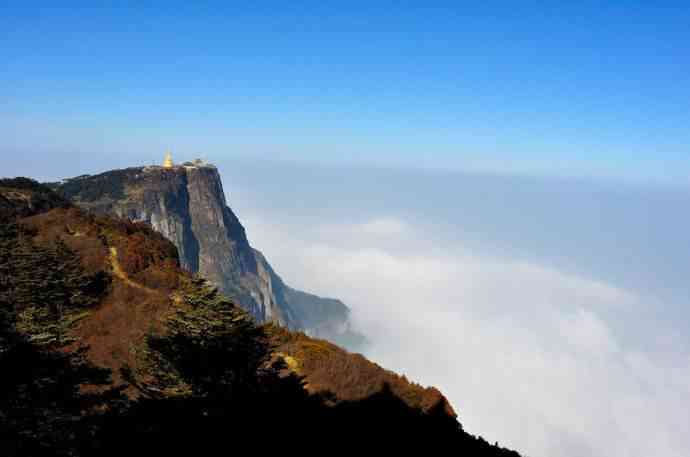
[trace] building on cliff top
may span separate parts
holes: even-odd
[[[192,161],[184,162],[183,165],[186,168],[216,168],[214,165],[210,163],[205,160],[199,158]]]
[[[143,171],[150,172],[155,170],[166,169],[172,169],[183,168],[187,169],[208,168],[216,169],[215,165],[212,164],[202,159],[197,159],[179,164],[175,164],[172,159],[172,156],[170,152],[167,152],[164,159],[162,166],[155,166],[157,165],[147,166],[143,167]]]
[[[163,164],[163,168],[167,168],[168,169],[173,168],[174,165],[172,160],[172,156],[170,152],[167,152]]]

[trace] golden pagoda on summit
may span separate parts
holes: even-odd
[[[170,154],[169,150],[166,154],[163,164],[163,168],[167,168],[168,169],[173,168],[174,164],[173,163],[171,152]]]

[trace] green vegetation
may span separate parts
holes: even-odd
[[[109,277],[102,272],[94,274],[86,274],[81,266],[79,257],[59,238],[51,249],[36,245],[32,240],[33,233],[23,226],[11,223],[0,225],[0,301],[13,309],[4,311],[12,315],[18,330],[25,334],[31,342],[47,346],[62,345],[71,342],[67,336],[68,331],[77,321],[86,316],[90,307],[98,302],[107,289]]]
[[[62,243],[57,243],[54,249],[45,249],[32,244],[30,232],[15,223],[0,224],[0,374],[0,441],[3,455],[72,455],[82,439],[87,439],[90,427],[87,416],[82,413],[119,397],[119,392],[110,388],[109,370],[95,367],[86,360],[84,347],[70,345],[75,341],[67,335],[73,325],[84,316],[89,306],[97,302],[107,287],[107,279],[101,275],[86,275],[80,267],[78,257]],[[83,383],[103,387],[97,393],[85,394],[80,390]]]
[[[184,306],[166,320],[165,335],[150,335],[147,342],[149,349],[149,364],[153,369],[156,391],[186,392],[199,397],[209,396],[218,401],[232,397],[236,392],[255,388],[253,383],[263,364],[267,361],[266,342],[261,330],[246,313],[237,307],[203,279],[186,280],[182,298]]]

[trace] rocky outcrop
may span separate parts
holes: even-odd
[[[349,309],[340,300],[326,299],[289,288],[275,272],[262,254],[250,246],[243,226],[227,204],[220,176],[215,166],[196,161],[170,168],[158,167],[140,167],[116,170],[93,176],[86,175],[64,181],[58,188],[61,194],[83,208],[95,213],[108,214],[148,223],[177,246],[181,264],[186,269],[206,277],[260,321],[274,322],[290,328],[304,330],[313,335],[338,341],[352,347],[359,339],[349,328]]]

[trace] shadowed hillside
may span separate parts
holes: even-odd
[[[180,269],[175,246],[147,226],[83,213],[34,183],[17,188],[0,181],[0,202],[21,191],[23,198],[15,199],[0,226],[0,450],[6,456],[216,455],[219,449],[228,454],[250,445],[256,448],[275,443],[276,448],[305,450],[321,440],[340,447],[373,441],[391,446],[423,446],[428,449],[443,445],[446,451],[462,455],[514,456],[518,455],[465,433],[447,401],[437,390],[423,388],[331,344],[271,325],[261,325],[202,278],[194,277]],[[17,201],[33,202],[35,198],[48,203],[21,208]]]

